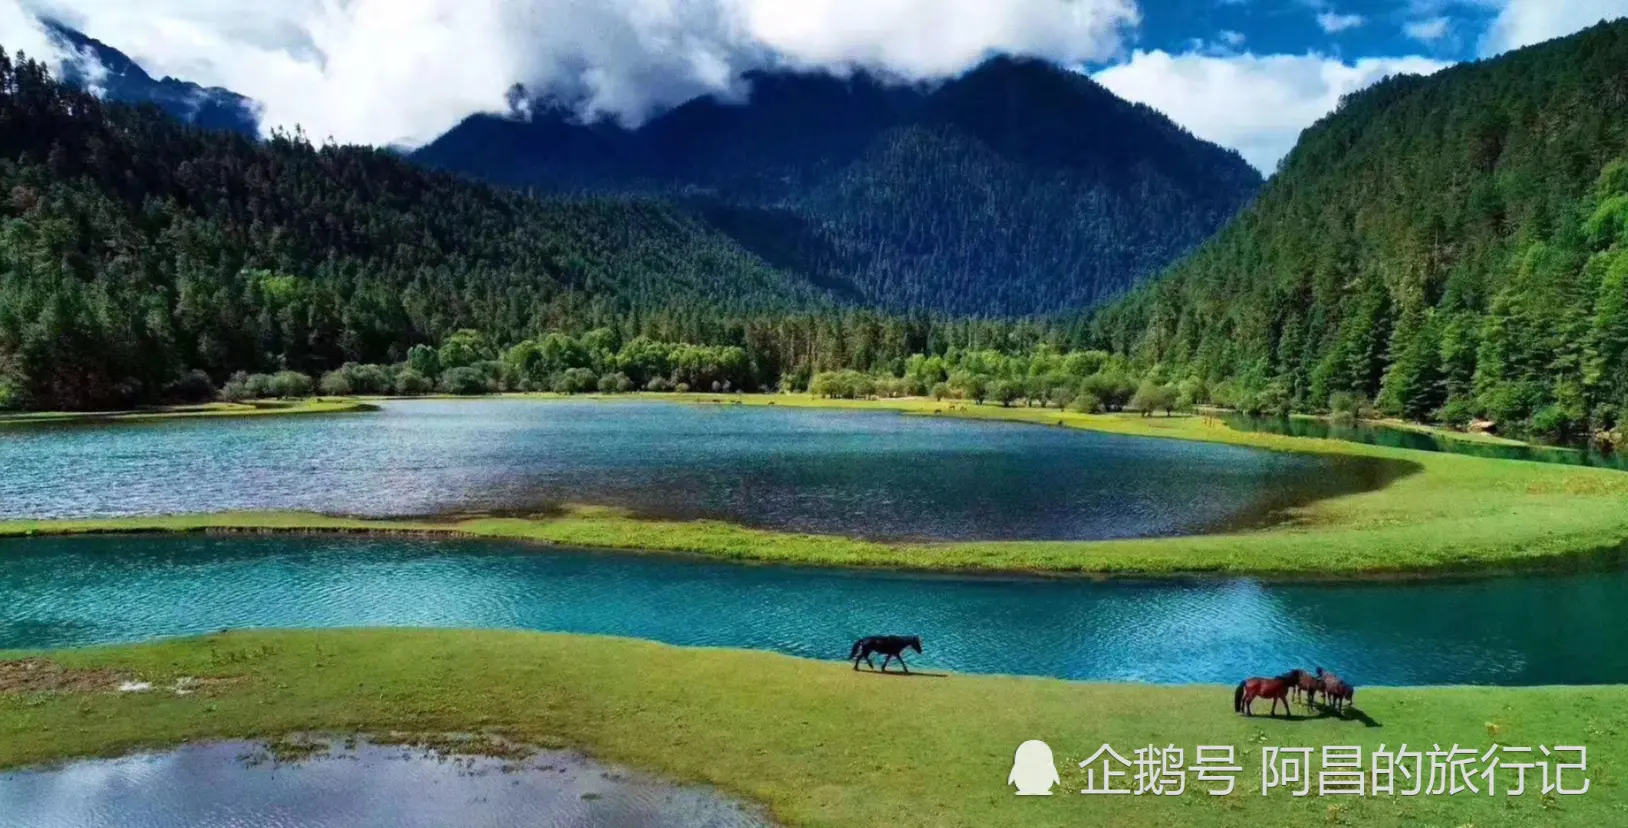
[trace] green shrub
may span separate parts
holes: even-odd
[[[1101,414],[1104,410],[1104,405],[1099,398],[1089,392],[1081,391],[1076,394],[1069,405],[1069,410],[1079,413],[1090,414]]]
[[[403,369],[396,374],[393,385],[393,391],[397,394],[411,396],[426,394],[433,390],[434,384],[428,377],[409,367]]]
[[[1436,419],[1444,426],[1458,430],[1465,430],[1473,420],[1473,412],[1468,402],[1462,399],[1451,399],[1436,413]]]
[[[1020,397],[1022,393],[1022,387],[1019,383],[1003,379],[998,379],[989,383],[987,387],[987,398],[1005,407],[1009,405]]]
[[[633,387],[632,382],[626,375],[619,372],[611,372],[600,377],[597,384],[598,391],[602,393],[625,393],[631,391]]]
[[[591,369],[583,368],[572,368],[555,375],[551,389],[557,393],[567,394],[584,393],[595,390],[598,386],[598,378]]]
[[[1159,410],[1164,410],[1168,416],[1172,413],[1179,395],[1177,389],[1173,386],[1158,383],[1152,380],[1146,380],[1140,385],[1130,402],[1131,406],[1146,416],[1150,416]]]
[[[163,399],[176,402],[193,403],[206,402],[217,398],[217,391],[208,374],[200,370],[194,369],[165,385],[162,391]],[[0,399],[0,408],[4,408],[3,399]],[[0,388],[0,398],[4,393],[3,388]]]
[[[470,367],[458,367],[442,371],[439,388],[444,393],[461,396],[474,396],[486,394],[490,391],[487,378],[477,369]]]
[[[1336,422],[1354,422],[1359,419],[1363,406],[1360,397],[1350,391],[1336,391],[1330,395],[1328,403],[1331,416]]]
[[[305,374],[296,371],[286,370],[277,373],[270,378],[267,389],[268,395],[286,399],[309,397],[313,389],[312,378]]]
[[[318,385],[321,393],[326,396],[350,396],[353,392],[349,379],[343,371],[336,370],[325,373],[321,378]]]

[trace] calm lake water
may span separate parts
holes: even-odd
[[[377,414],[195,420],[151,424],[0,429],[0,518],[90,517],[234,510],[289,509],[379,516],[474,510],[534,511],[567,502],[624,506],[646,515],[683,519],[713,518],[769,528],[881,538],[986,539],[1091,539],[1172,535],[1261,524],[1279,509],[1336,494],[1376,488],[1406,469],[1405,464],[1354,458],[1323,458],[1201,443],[1117,436],[1036,426],[870,413],[631,402],[420,401],[391,403]]]
[[[0,828],[185,828],[192,826],[243,828],[488,828],[758,828],[769,825],[761,815],[705,788],[670,786],[642,775],[613,769],[565,752],[545,751],[519,763],[474,757],[447,757],[418,750],[361,743],[350,750],[338,745],[296,764],[267,762],[263,745],[235,742],[187,746],[165,754],[148,754],[0,774]]]
[[[920,634],[927,651],[909,657],[914,668],[1167,683],[1232,683],[1242,676],[1320,664],[1361,685],[1628,683],[1628,649],[1621,646],[1622,607],[1628,604],[1628,574],[1492,579],[1455,584],[1268,585],[1248,580],[1156,585],[951,577],[724,564],[677,558],[551,551],[509,543],[306,537],[100,537],[0,540],[0,648],[53,648],[211,632],[224,628],[398,626],[514,628],[638,637],[682,645],[752,648],[822,659],[842,659],[855,637],[879,633]]]
[[[1321,439],[1334,439],[1373,445],[1433,452],[1455,453],[1488,458],[1598,467],[1628,471],[1628,454],[1602,452],[1592,446],[1573,449],[1537,446],[1511,446],[1452,439],[1364,422],[1340,423],[1302,417],[1252,417],[1240,414],[1228,414],[1221,417],[1230,427],[1242,431],[1251,431]]]

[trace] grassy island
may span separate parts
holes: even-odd
[[[1290,511],[1278,525],[1258,531],[1144,540],[1069,542],[880,543],[841,537],[781,533],[716,522],[644,520],[612,509],[578,506],[526,517],[456,516],[401,520],[371,520],[308,514],[240,513],[101,520],[0,522],[0,535],[163,532],[361,532],[447,534],[594,548],[691,553],[731,560],[818,565],[1128,577],[1255,575],[1294,578],[1394,577],[1519,570],[1565,570],[1613,565],[1628,554],[1628,475],[1615,471],[1393,449],[1346,442],[1234,431],[1212,418],[1074,414],[1045,409],[943,404],[925,400],[850,402],[791,396],[689,397],[677,398],[697,403],[812,406],[848,410],[892,410],[914,415],[993,419],[1142,436],[1209,441],[1281,451],[1378,458],[1401,464],[1398,476],[1377,490],[1318,501]]]
[[[260,400],[244,402],[219,402],[190,405],[160,406],[119,411],[89,412],[31,412],[0,415],[0,427],[10,424],[17,425],[63,423],[140,422],[202,418],[279,415],[326,414],[375,411],[377,406],[360,400],[345,398],[311,398],[291,400]]]
[[[515,632],[369,629],[301,632],[240,632],[130,646],[0,655],[0,659],[35,658],[33,671],[0,665],[0,768],[210,739],[275,737],[298,732],[435,734],[487,731],[537,746],[581,748],[601,759],[713,786],[768,806],[777,822],[791,826],[1339,825],[1362,826],[1474,826],[1616,825],[1627,819],[1628,687],[1360,689],[1357,716],[1334,719],[1298,707],[1296,720],[1235,716],[1229,687],[1083,684],[1041,679],[952,675],[908,678],[855,673],[847,665],[743,651],[688,649],[620,639]],[[1261,748],[1335,745],[1423,747],[1460,745],[1484,750],[1494,743],[1507,746],[1582,745],[1588,748],[1589,793],[1581,796],[1541,796],[1532,781],[1525,796],[1341,797],[1261,795]],[[1079,796],[1086,775],[1076,766],[1106,742],[1125,755],[1150,744],[1235,746],[1243,768],[1233,795],[1213,798],[1193,783],[1182,796]],[[1017,744],[1036,737],[1052,745],[1063,784],[1050,798],[1016,797],[1005,784]],[[111,692],[123,679],[151,682],[150,693]],[[171,689],[184,677],[195,690],[182,696]]]

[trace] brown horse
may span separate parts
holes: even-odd
[[[1354,688],[1342,679],[1318,666],[1315,670],[1317,682],[1324,695],[1324,704],[1331,705],[1336,713],[1342,713],[1354,700]]]
[[[1234,696],[1235,712],[1240,712],[1252,716],[1251,703],[1257,698],[1267,698],[1272,700],[1272,707],[1269,715],[1274,715],[1279,701],[1283,703],[1286,715],[1290,715],[1292,711],[1288,697],[1291,687],[1297,684],[1290,681],[1288,674],[1274,678],[1265,678],[1257,677],[1246,679],[1237,685]]]
[[[1316,694],[1319,688],[1319,683],[1316,676],[1303,670],[1295,669],[1288,674],[1293,677],[1296,683],[1295,689],[1301,701],[1309,706],[1316,704]]]

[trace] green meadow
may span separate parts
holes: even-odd
[[[0,767],[15,767],[68,757],[110,755],[190,741],[313,733],[393,733],[402,740],[456,733],[488,733],[535,746],[581,748],[597,758],[719,788],[768,807],[776,821],[789,826],[1237,826],[1250,825],[1465,826],[1621,825],[1628,821],[1628,687],[1359,689],[1356,714],[1344,719],[1297,706],[1294,719],[1235,715],[1231,687],[1083,684],[1044,679],[956,675],[888,676],[852,671],[848,665],[744,651],[687,649],[631,640],[518,632],[362,629],[300,632],[239,632],[129,646],[70,650],[47,655],[62,668],[86,671],[81,687],[38,693],[0,663]],[[1588,748],[1586,795],[1542,795],[1534,775],[1522,797],[1462,793],[1454,796],[1320,797],[1261,792],[1263,747],[1349,746],[1398,749],[1403,742],[1411,748],[1581,745]],[[1193,780],[1181,796],[1084,796],[1085,773],[1076,766],[1105,743],[1129,759],[1140,746],[1234,746],[1242,769],[1232,795],[1214,797]],[[1063,786],[1050,798],[1014,796],[1006,781],[1017,744],[1042,738],[1054,751]],[[111,682],[135,679],[154,684],[147,693],[110,693]],[[190,695],[169,691],[183,677],[199,680]]]
[[[0,414],[0,425],[17,424],[143,422],[182,419],[278,415],[328,414],[373,411],[378,409],[370,403],[348,398],[311,398],[290,400],[260,400],[244,402],[215,402],[190,405],[159,406],[121,411],[89,412],[33,412]]]

